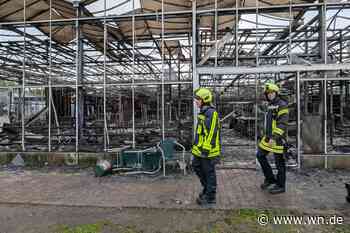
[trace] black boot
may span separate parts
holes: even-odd
[[[276,194],[283,193],[285,192],[285,188],[277,185],[278,184],[275,184],[271,186],[270,185],[269,190],[268,188],[270,194]]]
[[[209,198],[205,195],[204,194],[203,198],[197,198],[196,201],[197,204],[204,207],[207,206],[208,206],[208,207],[216,204],[216,198]]]
[[[265,182],[261,184],[260,187],[263,191],[264,190],[268,189],[271,185],[275,184],[275,182],[272,182],[265,179],[264,181]]]
[[[201,199],[203,199],[205,195],[206,191],[204,188],[201,193],[200,192],[198,198]]]

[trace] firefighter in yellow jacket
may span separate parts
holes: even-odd
[[[192,164],[194,170],[199,179],[203,189],[196,201],[198,205],[216,204],[216,189],[217,185],[216,174],[216,169],[215,167],[218,161],[219,156],[221,152],[220,123],[218,113],[212,104],[213,97],[211,91],[205,88],[197,88],[194,93],[194,100],[196,104],[200,109],[198,116],[197,127],[196,125],[194,142],[192,148],[193,157]]]
[[[257,157],[263,171],[265,178],[265,182],[260,186],[263,190],[267,189],[272,194],[276,194],[285,192],[286,174],[286,165],[284,155],[284,145],[286,141],[286,134],[288,119],[288,102],[280,97],[279,92],[279,88],[274,82],[267,82],[265,85],[265,89],[264,93],[268,103],[268,108],[265,116],[264,135],[260,141],[258,146]],[[273,153],[274,155],[276,166],[278,171],[276,176],[274,175],[271,167],[266,157],[269,153]]]

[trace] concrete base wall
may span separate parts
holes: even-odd
[[[77,165],[85,167],[86,166],[95,166],[97,159],[108,159],[115,155],[115,153],[62,153],[32,152],[34,153],[28,152],[24,153],[18,152],[11,152],[1,153],[0,151],[0,165],[5,165],[11,163],[12,159],[19,153],[25,162],[26,166],[34,167],[47,166],[54,166],[73,165],[71,166]]]
[[[4,165],[9,164],[12,160],[17,154],[21,154],[21,155],[25,162],[26,166],[38,167],[39,166],[53,166],[74,165],[78,165],[83,167],[88,166],[95,166],[97,159],[110,159],[116,156],[116,153],[63,153],[31,152],[22,153],[20,152],[0,152],[0,165]],[[350,169],[350,155],[333,155],[327,157],[327,167],[330,169]],[[301,168],[325,168],[325,160],[324,155],[303,155],[301,161]]]
[[[325,168],[327,164],[327,169],[350,169],[350,155],[332,155],[327,157],[327,160],[325,159],[325,155],[303,155],[301,161],[301,167],[304,168]]]

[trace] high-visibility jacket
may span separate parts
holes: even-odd
[[[284,154],[284,142],[286,138],[289,110],[288,109],[288,101],[284,100],[277,96],[276,99],[269,103],[267,112],[265,116],[265,130],[263,138],[259,141],[259,148],[271,152],[278,154]],[[270,146],[269,141],[272,138],[272,143]]]
[[[195,131],[195,135],[194,142],[192,148],[192,154],[195,156],[205,158],[213,158],[221,154],[221,147],[220,126],[219,115],[215,108],[211,106],[204,106],[198,115],[198,119],[197,124]]]

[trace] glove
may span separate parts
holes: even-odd
[[[209,153],[209,151],[203,149],[202,154],[204,157],[208,157]]]
[[[283,142],[283,138],[279,136],[275,135],[274,134],[273,138],[276,142],[278,144],[283,145],[284,143]]]

